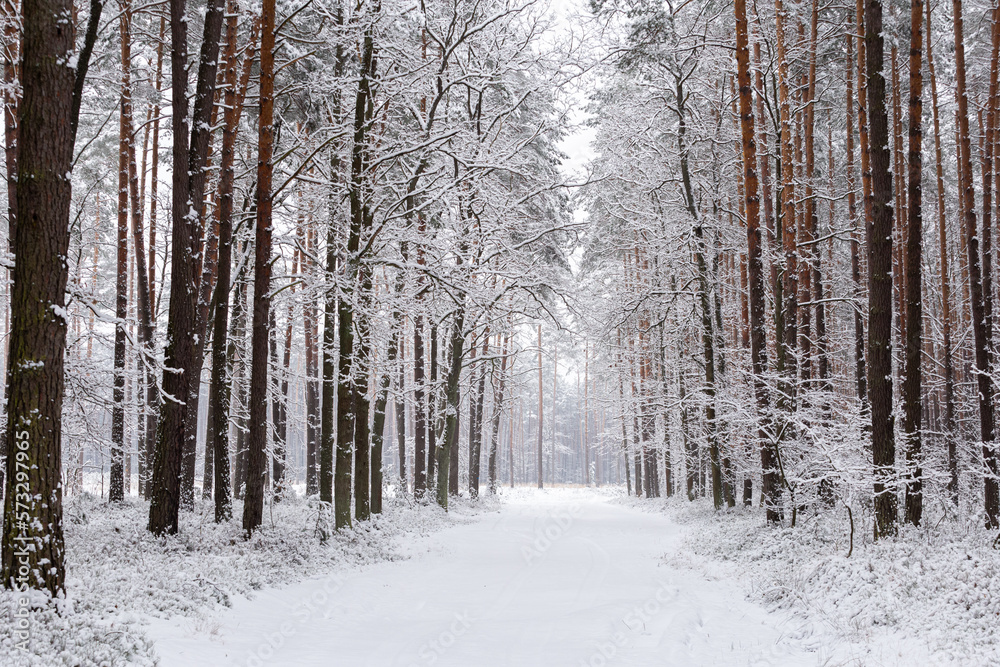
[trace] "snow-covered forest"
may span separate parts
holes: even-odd
[[[997,427],[1000,188],[1000,1],[804,0],[260,0],[2,0],[0,10],[5,179],[0,228],[3,392],[0,665],[323,665],[540,665],[1000,665],[1000,476]]]

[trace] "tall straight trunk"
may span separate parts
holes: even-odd
[[[987,123],[982,168],[983,191],[982,260],[982,275],[983,315],[987,357],[987,368],[993,369],[993,331],[994,325],[993,302],[993,217],[994,195],[1000,204],[1000,191],[994,194],[992,190],[999,118],[998,99],[1000,92],[998,88],[998,68],[1000,57],[1000,6],[994,6],[991,19],[991,44],[989,92],[987,98]],[[985,500],[987,515],[987,525],[992,528],[1000,527],[1000,487],[996,476],[998,472],[995,447],[992,440],[984,439],[984,459],[989,473],[985,481]]]
[[[477,343],[475,330],[473,333],[469,348],[469,389],[468,393],[469,409],[469,432],[467,440],[468,453],[467,451],[468,478],[470,497],[472,492],[472,470],[474,463],[475,434],[477,429],[476,412],[476,390],[478,383],[476,379],[480,369],[476,364]]]
[[[965,223],[965,197],[961,190],[963,167],[963,153],[959,117],[959,112],[956,105],[954,116],[954,134],[956,150],[956,171],[958,175],[959,191],[957,211],[958,218],[963,221],[959,226],[959,250],[960,278],[959,283],[962,287],[962,296],[959,300],[961,311],[961,326],[962,330],[968,330],[971,320],[971,301],[967,229]],[[968,370],[965,366],[970,361],[969,351],[966,347],[961,349],[963,360],[963,380],[968,380]]]
[[[190,333],[194,326],[195,289],[192,256],[196,253],[189,215],[189,154],[187,148],[188,128],[187,21],[185,0],[170,0],[172,129],[174,139],[172,153],[172,228],[171,287],[162,389],[169,397],[163,404],[159,416],[151,482],[149,530],[157,535],[177,533],[180,504],[181,474],[189,367],[193,342]]]
[[[449,361],[445,392],[446,407],[445,414],[445,425],[443,442],[436,452],[437,457],[436,466],[438,471],[436,491],[436,501],[442,507],[447,509],[450,490],[450,474],[451,467],[450,458],[453,453],[457,457],[457,438],[459,426],[460,380],[464,357],[465,323],[465,295],[461,294],[457,296],[461,300],[454,315],[449,347]]]
[[[282,358],[280,367],[278,367],[276,337],[272,338],[274,345],[271,356],[273,370],[281,372],[280,383],[275,376],[273,391],[271,399],[273,427],[272,446],[272,495],[275,502],[280,502],[285,494],[287,462],[288,398],[289,381],[288,379],[292,348],[294,313],[294,303],[290,300],[288,307]],[[271,319],[274,320],[274,310],[271,309]],[[297,269],[293,268],[292,275],[297,274]],[[276,328],[272,326],[272,337]],[[295,293],[293,287],[289,294]]]
[[[370,207],[370,149],[368,139],[374,106],[372,84],[375,73],[376,61],[373,23],[369,22],[364,33],[360,76],[355,101],[350,189],[350,227],[347,249],[347,281],[356,288],[354,305],[341,312],[340,333],[340,360],[341,380],[338,390],[338,410],[349,403],[352,421],[354,460],[354,501],[355,517],[361,521],[370,517],[370,433],[369,428],[368,371],[370,344],[370,308],[372,287],[371,268],[365,264],[360,242],[372,229],[372,213]],[[372,21],[380,7],[377,1],[372,6]],[[341,512],[344,508],[341,501],[337,510],[339,528]],[[353,325],[357,333],[347,329]],[[348,305],[345,299],[341,307]]]
[[[664,492],[667,498],[672,497],[674,491],[673,486],[673,475],[671,451],[671,430],[670,426],[672,410],[664,409],[662,416],[663,423],[662,442],[664,457]],[[664,326],[660,325],[659,370],[662,389],[664,399],[670,395],[670,387],[671,373],[667,370],[666,359],[666,344],[664,332]]]
[[[327,289],[324,298],[322,354],[322,379],[318,484],[320,501],[328,507],[334,503],[335,468],[347,473],[347,491],[349,495],[350,481],[347,467],[350,463],[349,441],[340,440],[340,418],[335,416],[338,407],[339,355],[335,350],[339,339],[339,327],[337,320],[340,309],[340,300],[335,290]],[[331,147],[330,168],[333,184],[330,195],[329,218],[327,226],[325,268],[327,281],[338,274],[338,257],[341,253],[339,226],[340,219],[339,202],[341,194],[337,185],[342,185],[342,171],[341,144],[335,141]],[[347,55],[342,42],[338,40],[335,47],[334,76],[342,75]],[[341,97],[336,91],[332,102],[335,121],[342,121]],[[335,9],[335,21],[337,26],[342,26],[344,21],[343,7],[339,2]],[[349,511],[346,518],[349,523]]]
[[[181,497],[181,478],[187,419],[187,398],[200,370],[200,363],[195,363],[195,332],[197,325],[198,258],[201,253],[201,242],[194,202],[201,202],[207,180],[206,166],[211,132],[210,118],[213,106],[222,18],[222,0],[210,0],[206,14],[193,109],[190,142],[188,130],[187,21],[185,0],[170,0],[173,159],[171,291],[164,362],[163,391],[173,398],[164,402],[158,420],[148,529],[155,534],[176,533]]]
[[[590,449],[589,445],[590,441],[589,430],[590,421],[589,406],[589,347],[585,341],[584,395],[583,434],[582,446],[584,458],[584,480],[585,486],[590,487]],[[506,362],[506,340],[505,343],[505,353],[504,362]],[[666,455],[669,457],[669,450]],[[667,482],[669,486],[669,477]]]
[[[927,59],[931,87],[932,113],[934,129],[936,184],[941,282],[942,318],[942,335],[945,407],[944,436],[947,448],[949,479],[947,487],[952,503],[958,505],[958,493],[957,439],[956,435],[954,375],[951,334],[952,329],[951,288],[947,234],[947,224],[938,99],[935,66],[932,49],[932,9],[930,3],[926,3]]]
[[[386,367],[381,375],[373,417],[373,423],[371,433],[371,460],[370,479],[371,497],[370,504],[371,512],[377,514],[381,513],[383,501],[382,494],[383,474],[382,465],[384,438],[385,420],[388,403],[389,393],[392,382],[392,375],[398,354],[400,337],[400,329],[396,328],[391,336],[386,358]],[[400,313],[395,313],[393,319],[397,324],[402,318]]]
[[[206,33],[201,46],[199,76],[196,99],[205,94],[208,98],[196,107],[192,120],[191,145],[192,160],[198,163],[190,169],[190,210],[193,241],[199,250],[191,255],[196,286],[193,337],[190,367],[182,460],[181,507],[187,509],[193,508],[200,396],[207,338],[206,332],[211,296],[217,267],[218,237],[216,225],[206,224],[205,205],[207,199],[209,163],[217,106],[214,102],[224,5],[223,0],[211,0],[206,17]]]
[[[362,267],[359,293],[354,320],[356,324],[355,353],[356,359],[369,361],[363,368],[354,368],[355,375],[352,382],[354,395],[354,495],[355,517],[359,521],[369,519],[371,511],[371,435],[369,422],[370,404],[368,397],[371,329],[370,323],[372,303],[372,281],[369,267]]]
[[[195,469],[198,439],[198,420],[200,408],[202,370],[205,364],[212,302],[212,296],[217,274],[218,246],[218,217],[208,220],[206,209],[208,184],[207,177],[212,149],[212,134],[198,131],[197,124],[192,133],[192,144],[197,145],[199,153],[204,152],[204,166],[200,172],[192,174],[192,214],[195,218],[194,233],[203,249],[195,259],[195,275],[199,276],[195,318],[192,384],[189,388],[182,473],[182,507],[189,508],[193,506]],[[206,478],[211,476],[212,459],[206,433],[206,446],[204,463]],[[209,113],[209,127],[216,127],[219,104],[212,104]],[[223,12],[222,2],[217,2],[212,11]],[[213,408],[209,405],[208,414],[210,418],[214,416]],[[213,52],[218,58],[219,48],[216,44]]]
[[[226,522],[232,518],[232,494],[230,482],[229,429],[232,389],[231,362],[236,353],[236,341],[228,338],[232,250],[235,143],[259,27],[259,20],[254,20],[250,38],[244,54],[243,71],[237,88],[237,65],[238,6],[235,0],[227,0],[226,17],[226,43],[224,59],[225,107],[217,209],[219,240],[218,271],[215,290],[215,315],[213,323],[212,364],[209,403],[216,410],[211,430],[206,436],[206,449],[211,448],[213,452],[213,479],[215,522]]]
[[[432,322],[429,328],[429,383],[430,389],[428,393],[425,422],[426,426],[427,460],[426,468],[428,489],[432,488],[434,481],[437,443],[439,434],[443,436],[444,424],[443,405],[445,400],[439,379],[439,340],[437,326]]]
[[[514,415],[513,404],[511,407],[508,423],[508,455],[509,477],[509,484],[511,489],[513,489],[515,484],[514,453],[513,445],[514,439]],[[519,404],[519,413],[520,411],[520,402]]]
[[[459,496],[459,478],[460,474],[459,463],[458,436],[458,427],[461,422],[460,413],[460,393],[456,407],[456,428],[450,439],[444,434],[442,446],[449,448],[448,469],[439,469],[439,475],[447,477],[449,495]],[[449,344],[446,367],[450,369],[453,361],[450,355],[454,353],[454,346]],[[445,409],[448,409],[447,395],[445,391]]]
[[[789,88],[788,57],[785,42],[785,29],[786,11],[782,0],[775,0],[776,41],[778,64],[779,107],[780,123],[781,189],[781,240],[784,252],[782,287],[783,302],[781,306],[784,330],[779,353],[782,359],[781,365],[786,379],[781,390],[780,404],[790,413],[794,405],[794,380],[796,373],[797,294],[798,290],[796,207],[794,184],[794,165],[792,135],[792,123]]]
[[[748,26],[745,0],[735,0],[736,29],[736,50],[738,74],[744,196],[747,236],[747,262],[751,361],[758,422],[757,443],[761,458],[762,490],[765,500],[767,521],[774,524],[781,520],[781,492],[775,442],[770,433],[770,395],[763,375],[767,370],[767,346],[765,326],[765,294],[761,248],[760,205],[754,118],[751,104],[752,98],[748,42]]]
[[[750,336],[749,280],[746,254],[741,252],[739,256],[740,276],[740,330],[739,334],[740,346],[744,351],[750,351],[752,355]],[[743,483],[742,500],[744,506],[751,507],[753,503],[753,478],[752,474],[745,474]],[[747,218],[746,193],[741,188],[741,196],[739,208],[740,216],[746,225]],[[743,443],[743,448],[748,459],[752,461],[754,452],[748,437]],[[661,372],[666,378],[665,357],[661,343]],[[742,165],[742,143],[738,147],[738,155]],[[757,241],[759,249],[759,225]],[[665,422],[664,431],[669,430]],[[757,442],[757,450],[761,448]],[[752,122],[749,129],[753,130]],[[751,371],[752,369],[752,356],[751,357]],[[738,118],[738,114],[733,115]]]
[[[701,308],[702,340],[705,374],[704,392],[706,397],[705,410],[706,427],[708,431],[713,503],[716,509],[721,509],[723,502],[722,476],[716,417],[716,404],[714,331],[709,300],[709,289],[702,224],[696,218],[694,227],[695,247],[695,260],[698,273],[699,288],[698,292]]]
[[[64,589],[64,545],[62,521],[61,439],[64,357],[66,336],[65,293],[67,284],[71,189],[69,175],[72,165],[74,138],[74,72],[64,61],[74,49],[73,31],[64,24],[72,12],[72,3],[65,0],[23,0],[23,41],[22,98],[18,110],[18,160],[16,255],[11,292],[11,321],[6,400],[6,440],[10,453],[6,460],[4,520],[2,551],[2,578],[5,588],[42,589],[57,597]],[[82,61],[76,77],[87,71]]]
[[[396,370],[402,336],[403,318],[401,311],[396,307],[391,314],[392,331],[386,355],[385,366],[380,376],[372,422],[371,441],[371,468],[370,472],[371,504],[371,513],[382,513],[382,495],[383,473],[382,464],[384,440],[385,420],[393,374]],[[404,276],[400,272],[393,288],[396,296],[401,295],[404,287]],[[403,450],[405,458],[405,444]]]
[[[857,69],[857,89],[858,101],[857,105],[859,146],[864,208],[865,232],[865,243],[866,249],[870,241],[872,214],[872,178],[871,155],[869,137],[868,84],[866,71],[867,63],[865,36],[865,0],[856,0],[856,14],[857,34],[861,36],[858,42]],[[867,406],[863,402],[862,409]]]
[[[238,412],[236,420],[236,432],[235,463],[233,487],[235,497],[243,498],[247,468],[247,393],[246,370],[247,362],[246,331],[248,284],[244,274],[237,277],[237,288],[234,297],[232,326],[229,336],[230,345],[227,351],[227,365],[231,369],[232,385],[236,391],[235,405]]]
[[[149,243],[148,258],[150,305],[152,312],[157,312],[156,287],[156,257],[155,253],[156,247],[158,193],[159,145],[160,116],[161,108],[158,102],[153,106],[152,117],[152,137],[150,175]],[[165,41],[166,20],[161,16],[159,27],[159,37],[157,41],[156,58],[156,71],[154,85],[158,101],[162,86],[163,49]],[[147,455],[151,465],[155,444],[155,426],[152,432],[147,431]],[[147,498],[150,491],[147,487]]]
[[[414,322],[413,349],[414,365],[414,495],[421,498],[427,490],[427,457],[437,455],[432,449],[429,453],[427,447],[427,390],[425,374],[425,354],[423,336],[424,320],[422,314],[418,310]],[[422,262],[423,250],[418,248],[418,265]],[[432,422],[429,427],[434,427]]]
[[[680,164],[685,206],[692,222],[695,242],[694,250],[698,284],[698,296],[702,329],[702,341],[705,378],[704,392],[706,397],[705,407],[706,425],[708,432],[713,501],[716,509],[721,509],[723,502],[723,483],[716,418],[716,367],[715,334],[711,301],[703,226],[696,206],[688,159],[688,150],[686,142],[686,115],[682,79],[678,78],[676,84],[677,113],[679,118],[678,140],[680,155]],[[794,225],[794,202],[793,204],[792,224]],[[793,326],[792,339],[795,335]]]
[[[911,34],[909,64],[909,113],[907,190],[906,259],[905,367],[902,394],[904,413],[903,430],[905,434],[907,467],[905,505],[905,520],[914,525],[919,525],[922,513],[921,421],[922,415],[921,395],[922,315],[922,217],[921,182],[922,160],[922,96],[923,0],[911,0]]]
[[[798,242],[804,246],[804,259],[799,264],[799,296],[806,305],[799,312],[799,344],[802,354],[801,376],[806,389],[815,385],[811,380],[818,374],[814,362],[814,357],[819,350],[813,350],[813,343],[819,338],[813,334],[818,327],[820,304],[810,305],[814,300],[814,290],[822,285],[815,285],[814,279],[820,276],[820,257],[816,240],[818,221],[816,201],[814,197],[815,181],[815,102],[816,50],[818,14],[818,3],[813,0],[811,9],[810,36],[806,44],[805,24],[799,23],[800,42],[807,48],[809,65],[802,77],[802,86],[799,92],[803,108],[799,114],[801,130],[802,156],[796,155],[796,162],[802,170],[803,194]],[[815,325],[812,310],[817,310]]]
[[[857,396],[862,408],[862,415],[867,414],[867,380],[865,366],[865,341],[864,322],[861,310],[862,284],[861,280],[860,247],[858,226],[865,223],[857,215],[856,190],[857,186],[854,168],[854,153],[855,111],[857,107],[854,97],[853,84],[855,67],[853,46],[856,39],[855,35],[848,35],[846,39],[847,52],[846,101],[846,156],[847,160],[846,169],[848,196],[848,213],[852,228],[850,244],[851,250],[851,274],[854,287],[854,301],[852,305],[854,324],[855,381]]]
[[[269,478],[271,483],[271,492],[270,497],[273,503],[280,503],[282,491],[281,487],[284,476],[284,444],[282,440],[283,419],[282,404],[280,397],[280,371],[278,349],[278,327],[276,319],[275,309],[271,308],[269,313],[268,336],[268,384],[267,393],[269,397],[270,419],[268,431],[271,445],[270,460],[271,471],[265,473],[265,488]]]
[[[866,0],[865,23],[865,39],[866,61],[872,195],[868,242],[869,296],[868,381],[871,402],[872,444],[874,470],[875,534],[877,538],[891,535],[896,533],[897,505],[895,485],[895,445],[893,427],[892,326],[893,183],[890,168],[889,131],[885,87],[881,0]]]
[[[262,518],[267,457],[267,432],[268,332],[270,316],[270,294],[272,247],[272,188],[274,127],[273,123],[274,103],[275,0],[264,0],[261,15],[260,77],[256,206],[254,289],[252,310],[251,361],[247,474],[242,525],[244,533],[248,536],[260,525]]]
[[[319,316],[316,300],[307,298],[303,306],[303,333],[305,376],[305,470],[306,497],[318,494],[317,458],[320,430],[318,368],[319,354],[318,345],[319,335],[318,326]],[[315,261],[317,246],[317,231],[311,213],[305,231],[305,245],[306,251],[302,259],[302,269],[307,285],[315,285],[318,277]]]
[[[406,394],[406,353],[404,331],[401,324],[401,329],[399,333],[399,346],[397,360],[396,393],[394,402],[395,430],[397,441],[399,468],[399,476],[405,490],[407,486],[407,474],[406,433],[407,427],[405,398]]]
[[[769,144],[764,102],[766,93],[764,83],[763,68],[761,64],[760,40],[756,39],[753,46],[754,70],[754,84],[756,103],[756,114],[757,118],[755,127],[760,133],[760,144],[763,148],[759,161],[761,196],[763,203],[765,229],[768,235],[768,242],[772,255],[769,263],[769,281],[775,304],[781,304],[780,282],[778,279],[776,263],[773,256],[776,251],[777,241],[775,234],[774,200],[772,195]],[[782,335],[783,320],[780,306],[775,306],[774,312],[776,347],[776,358],[782,358],[780,339]],[[766,353],[766,330],[764,337]],[[766,357],[764,366],[766,370]]]
[[[815,373],[821,389],[827,389],[828,364],[827,355],[826,320],[821,255],[818,238],[818,209],[815,196],[815,141],[816,69],[819,9],[817,0],[813,0],[811,14],[809,48],[809,65],[807,79],[804,138],[806,180],[805,189],[805,216],[806,240],[811,244],[808,249],[809,257],[807,262],[811,292],[805,292],[806,298],[814,303],[815,314],[814,319],[816,365]]]
[[[904,155],[901,102],[902,91],[900,81],[897,53],[897,48],[894,43],[890,50],[890,77],[892,115],[890,130],[893,144],[894,232],[893,280],[896,300],[896,312],[899,334],[899,349],[902,355],[897,364],[897,374],[904,372],[906,347],[906,251],[907,191],[906,180],[904,176],[906,159]],[[905,384],[901,375],[898,380],[901,387]]]
[[[538,397],[537,450],[537,485],[539,489],[543,489],[543,402],[543,381],[542,358],[542,334],[540,323],[537,327],[538,349]]]
[[[625,462],[626,484],[627,495],[631,497],[632,493],[631,473],[629,471],[629,453],[626,412],[626,403],[624,389],[624,379],[625,371],[623,363],[622,342],[622,332],[620,327],[617,332],[617,346],[616,361],[619,389],[619,397],[622,439],[621,442],[621,453]]]
[[[470,406],[470,445],[469,476],[469,490],[471,498],[477,498],[479,494],[479,481],[481,470],[481,466],[483,419],[483,408],[487,370],[484,359],[480,363],[478,384]],[[489,326],[484,329],[484,341],[481,355],[485,358],[489,350]]]
[[[145,376],[144,421],[139,424],[138,451],[139,495],[145,495],[148,470],[152,460],[150,455],[155,438],[156,418],[159,401],[155,363],[155,352],[153,338],[153,310],[143,227],[144,187],[140,187],[137,171],[135,137],[133,127],[133,107],[131,103],[122,109],[127,112],[125,121],[129,134],[128,150],[129,191],[137,290],[139,355],[138,359],[139,377]],[[143,172],[145,172],[145,141],[143,147]]]
[[[652,443],[655,432],[655,417],[652,404],[652,390],[650,386],[652,378],[652,364],[648,348],[648,341],[644,334],[642,348],[642,360],[640,368],[640,393],[641,433],[644,477],[646,481],[645,490],[646,498],[659,497],[659,478],[656,451]]]
[[[988,326],[984,285],[980,268],[979,241],[976,217],[970,139],[962,10],[962,0],[953,0],[957,108],[961,163],[959,184],[963,205],[968,258],[968,269],[975,351],[976,374],[980,415],[980,435],[984,460],[988,473],[984,481],[985,495],[986,524],[988,528],[997,528],[1000,524],[1000,494],[998,490],[996,454],[994,448],[995,433],[993,383],[990,375],[992,363],[992,333]],[[997,25],[994,21],[993,32],[995,44]]]
[[[128,304],[128,292],[129,172],[128,167],[131,136],[131,28],[132,12],[130,2],[124,4],[119,19],[121,55],[121,70],[118,177],[117,252],[113,396],[112,423],[112,457],[110,470],[108,499],[111,503],[124,501],[125,490],[124,469],[125,445],[124,441],[125,409],[126,323]]]
[[[337,420],[337,465],[335,475],[334,511],[337,529],[350,525],[352,448],[355,480],[355,515],[359,520],[369,516],[369,490],[367,402],[367,375],[365,347],[368,343],[364,338],[367,296],[365,292],[370,285],[369,268],[362,266],[361,238],[370,227],[370,212],[367,199],[368,133],[371,116],[371,78],[374,72],[374,41],[373,28],[370,22],[365,29],[360,74],[355,99],[350,175],[348,187],[350,206],[349,227],[343,275],[344,283],[343,296],[338,303]]]
[[[498,444],[500,432],[500,423],[502,418],[504,393],[508,360],[508,352],[510,341],[510,332],[504,336],[501,354],[501,360],[499,372],[493,379],[493,414],[491,422],[490,441],[488,459],[488,487],[491,494],[497,494],[497,466]]]

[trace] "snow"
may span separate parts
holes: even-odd
[[[316,534],[318,507],[298,497],[266,509],[264,526],[249,542],[240,537],[238,503],[232,524],[215,525],[208,502],[182,514],[180,535],[155,539],[144,529],[148,505],[137,500],[115,508],[86,493],[66,501],[67,597],[56,605],[30,611],[31,652],[20,651],[12,629],[20,611],[16,594],[0,592],[0,665],[300,666],[338,664],[360,667],[485,666],[591,667],[628,666],[879,667],[1000,664],[1000,562],[987,530],[950,518],[875,544],[866,535],[870,518],[856,508],[852,556],[844,513],[800,514],[798,527],[766,527],[759,507],[714,511],[708,500],[626,498],[620,489],[503,489],[501,498],[453,499],[448,512],[404,498],[387,497],[385,513],[321,543]]]
[[[235,502],[233,522],[221,525],[214,524],[212,504],[199,502],[195,512],[181,512],[179,534],[157,539],[146,530],[149,504],[133,499],[120,507],[111,506],[89,493],[68,498],[64,505],[67,567],[66,599],[58,601],[57,609],[50,606],[30,612],[31,645],[28,654],[15,648],[17,640],[10,621],[18,611],[17,594],[0,590],[0,667],[28,665],[35,667],[118,665],[153,666],[158,659],[145,627],[156,619],[172,617],[197,626],[208,624],[213,613],[238,601],[250,600],[261,591],[336,568],[346,571],[383,560],[402,557],[393,544],[408,542],[410,535],[426,534],[449,520],[437,507],[409,507],[405,500],[387,498],[385,513],[372,521],[340,533],[323,545],[316,537],[317,508],[301,498],[291,498],[276,506],[265,506],[264,524],[249,541],[243,539],[240,528],[241,504]]]
[[[715,581],[664,565],[663,555],[678,550],[687,532],[665,516],[615,504],[606,494],[560,489],[507,495],[503,508],[400,545],[409,557],[375,564],[352,573],[310,579],[290,586],[263,591],[253,599],[240,599],[205,623],[181,618],[156,621],[148,628],[164,667],[207,665],[329,665],[331,655],[342,665],[392,667],[431,665],[632,665],[783,665],[800,667],[829,664],[813,636],[801,633],[789,615],[746,601],[743,589],[734,581]]]
[[[699,576],[744,582],[749,598],[771,610],[794,614],[801,628],[828,633],[827,646],[835,648],[833,664],[863,665],[982,666],[1000,664],[1000,559],[992,544],[995,534],[981,528],[981,517],[973,515],[964,523],[934,507],[926,508],[924,528],[902,527],[900,537],[872,542],[870,509],[855,508],[853,550],[847,513],[842,509],[800,515],[798,528],[765,526],[760,508],[715,512],[707,499],[691,503],[677,497],[670,501],[626,500],[647,511],[662,512],[689,530],[681,548],[666,560],[671,567],[688,567]]]

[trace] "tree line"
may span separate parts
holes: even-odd
[[[591,7],[615,54],[590,105],[597,125],[595,181],[581,196],[592,218],[586,256],[590,285],[611,285],[612,298],[595,299],[589,330],[609,351],[601,357],[603,372],[620,377],[621,452],[632,459],[636,493],[710,493],[717,508],[741,502],[765,506],[768,522],[792,521],[804,511],[846,506],[871,513],[874,538],[896,535],[900,523],[920,526],[929,507],[978,516],[988,530],[1000,526],[996,455],[994,329],[997,160],[999,9],[994,3],[936,5],[914,0],[906,7],[867,0],[850,7],[823,2],[625,3],[593,1]]]
[[[148,530],[159,536],[178,532],[181,513],[211,501],[217,523],[239,519],[248,538],[261,526],[265,503],[282,502],[301,470],[307,494],[319,502],[321,538],[382,511],[384,490],[394,485],[444,507],[459,488],[457,441],[462,398],[471,395],[470,493],[479,494],[480,469],[496,489],[505,382],[511,380],[515,330],[550,307],[573,235],[557,143],[567,125],[557,86],[577,75],[552,41],[542,42],[550,19],[535,3],[497,0],[479,3],[294,3],[269,0],[257,8],[234,0],[144,5],[125,1],[110,5],[24,0],[3,5],[5,126],[10,260],[3,580],[6,587],[44,589],[57,596],[65,587],[62,495],[80,492],[108,467],[108,501],[118,503],[135,490],[149,501]],[[483,411],[487,380],[492,387],[491,415]],[[391,481],[384,478],[384,462],[396,459]]]

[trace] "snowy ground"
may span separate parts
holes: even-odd
[[[148,630],[164,667],[243,665],[342,665],[354,667],[473,666],[540,666],[751,665],[830,666],[832,652],[811,625],[807,629],[784,612],[770,613],[745,599],[746,591],[735,581],[710,581],[689,569],[666,566],[663,555],[676,552],[687,532],[663,515],[615,503],[607,495],[561,489],[541,492],[519,492],[508,498],[501,510],[413,541],[406,560],[380,563],[343,576],[337,572],[283,588],[263,591],[252,600],[239,599],[208,622],[179,619],[154,622]]]
[[[947,519],[875,544],[865,537],[869,518],[856,511],[857,531],[850,559],[847,521],[837,513],[801,517],[798,528],[766,528],[759,508],[715,512],[708,501],[629,499],[619,489],[504,489],[502,499],[456,500],[450,512],[391,498],[383,515],[320,543],[316,536],[316,508],[299,498],[268,509],[263,528],[249,541],[242,540],[237,523],[215,525],[208,503],[183,516],[181,534],[160,540],[145,532],[146,504],[137,502],[114,508],[85,495],[67,503],[67,598],[58,614],[50,609],[33,613],[31,654],[13,651],[9,633],[12,598],[0,591],[0,665],[200,666],[489,667],[700,667],[897,667],[1000,665],[1000,557],[977,520]]]

